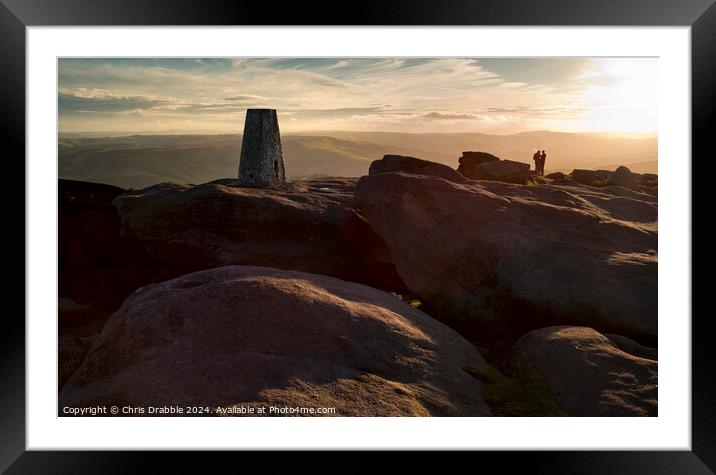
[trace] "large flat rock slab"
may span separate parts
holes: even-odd
[[[60,393],[60,406],[84,407],[92,405],[250,407],[334,407],[341,416],[483,416],[491,414],[481,395],[482,384],[462,369],[468,366],[486,363],[475,348],[454,331],[388,293],[362,285],[314,274],[248,266],[230,266],[198,272],[142,288],[130,295],[94,341],[85,359]]]
[[[189,271],[228,265],[257,265],[325,274],[382,288],[401,288],[402,284],[390,262],[388,247],[354,209],[353,194],[356,180],[336,178],[293,182],[279,189],[241,188],[235,180],[226,179],[199,185],[162,184],[120,195],[113,202],[121,218],[124,233],[144,242],[156,260],[165,264],[180,263]]]
[[[563,185],[522,186],[488,181],[456,183],[435,177],[401,173],[382,173],[360,178],[356,190],[356,205],[389,246],[400,276],[409,289],[419,295],[435,309],[435,313],[495,331],[501,328],[524,331],[557,323],[588,325],[598,329],[650,341],[657,339],[657,197],[618,187],[613,189]]]
[[[369,168],[369,175],[391,172],[403,172],[412,174],[434,176],[458,183],[466,182],[467,178],[454,169],[446,165],[414,157],[397,155],[384,155],[383,159],[373,161]]]

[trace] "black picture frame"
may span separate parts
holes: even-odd
[[[521,0],[379,1],[344,4],[333,2],[284,2],[144,0],[0,0],[0,115],[5,177],[2,187],[3,224],[0,230],[2,261],[5,265],[4,301],[13,305],[5,310],[0,328],[0,470],[9,473],[110,473],[142,472],[152,462],[162,463],[162,471],[182,473],[206,472],[210,463],[233,464],[238,454],[243,468],[256,461],[275,470],[282,464],[304,466],[306,453],[256,454],[217,453],[25,451],[25,301],[20,297],[25,295],[25,162],[25,88],[26,26],[131,25],[454,25],[690,26],[692,55],[692,242],[692,297],[692,315],[674,315],[669,318],[692,318],[692,451],[621,451],[481,452],[452,454],[451,462],[473,468],[485,463],[509,472],[518,468],[530,473],[631,474],[704,474],[716,471],[716,374],[709,364],[716,361],[708,309],[699,313],[697,304],[706,300],[709,279],[697,279],[698,272],[715,268],[716,233],[710,221],[708,189],[712,176],[701,163],[707,163],[716,109],[716,7],[713,0]],[[341,454],[340,471],[367,468],[375,463],[362,453]],[[403,471],[425,466],[425,453],[413,453],[399,461]],[[331,471],[332,462],[321,458],[320,465]]]

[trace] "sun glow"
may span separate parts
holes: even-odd
[[[61,132],[102,131],[136,133],[217,133],[238,132],[247,108],[277,108],[285,132],[318,131],[471,132],[506,134],[534,130],[654,135],[656,131],[657,58],[355,58],[151,59],[96,59],[60,59],[58,92]]]
[[[610,60],[594,60],[596,69],[585,71],[585,74],[598,79],[584,89],[580,100],[592,106],[582,119],[582,130],[599,130],[638,134],[656,134],[657,111],[655,105],[657,101],[657,62],[652,58],[634,58],[629,61],[617,62]]]

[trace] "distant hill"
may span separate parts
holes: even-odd
[[[548,152],[546,171],[570,171],[574,168],[615,168],[619,165],[627,165],[636,172],[656,172],[657,138],[643,139],[612,138],[596,134],[577,134],[546,132],[532,132],[510,135],[494,135],[471,133],[447,134],[418,134],[367,132],[333,132],[305,134],[283,134],[282,139],[288,179],[322,176],[360,176],[366,174],[370,163],[386,154],[410,155],[443,163],[455,168],[461,152],[467,150],[486,151],[504,158],[531,163],[533,149],[544,149]],[[60,178],[105,183],[126,188],[141,188],[161,182],[199,183],[237,175],[242,135],[146,135],[94,137],[69,136],[61,134],[58,145]]]

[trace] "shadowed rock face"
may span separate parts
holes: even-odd
[[[113,202],[122,220],[123,232],[142,241],[160,263],[182,262],[185,269],[196,270],[233,264],[257,265],[325,274],[378,287],[398,290],[404,288],[391,261],[390,253],[384,242],[355,210],[353,202],[354,179],[333,179],[293,182],[280,189],[254,189],[239,187],[235,181],[227,179],[195,186],[167,183],[119,196]]]
[[[117,211],[110,205],[113,199],[126,191],[122,189],[107,185],[69,180],[58,180],[58,212],[58,289],[60,297],[66,297],[109,313],[117,309],[127,295],[135,289],[151,281],[161,271],[151,263],[151,257],[142,243],[120,233],[121,223]]]
[[[60,297],[58,304],[58,386],[60,390],[64,384],[81,363],[85,356],[93,339],[99,334],[110,316],[87,305],[81,305],[71,299]]]
[[[657,416],[657,361],[630,354],[618,348],[613,341],[591,328],[582,327],[556,326],[533,331],[521,338],[511,350],[511,364],[515,369],[526,365],[538,371],[547,381],[559,405],[572,416]]]
[[[458,183],[466,182],[468,179],[449,166],[413,157],[396,155],[385,155],[381,160],[377,160],[372,162],[369,169],[369,175],[373,175],[378,173],[395,172],[403,172],[411,174],[434,176]]]
[[[547,174],[545,178],[556,181],[560,181],[571,180],[571,178],[567,175],[561,172],[555,172],[553,173]]]
[[[571,178],[578,183],[590,186],[599,187],[608,185],[612,179],[613,172],[608,170],[595,170],[575,169],[570,174]]]
[[[500,158],[496,156],[486,152],[474,151],[464,151],[458,161],[460,167],[467,169],[476,165],[480,164],[500,161]]]
[[[574,169],[568,177],[580,184],[596,187],[623,187],[635,190],[644,193],[656,195],[658,191],[658,176],[654,174],[640,174],[631,172],[626,166],[619,166],[615,171],[603,170],[592,170]]]
[[[459,159],[459,165],[457,171],[469,179],[480,180],[500,181],[519,184],[527,184],[532,180],[530,172],[530,164],[509,160],[501,160],[495,156],[485,152],[463,152],[463,154]]]
[[[529,164],[515,161],[505,160],[500,161],[484,163],[474,167],[469,178],[479,180],[501,181],[511,183],[521,184],[526,185],[531,179],[530,168]]]
[[[283,185],[286,181],[281,140],[276,110],[270,109],[247,109],[239,167],[238,181],[240,186],[258,188],[269,188]]]
[[[632,188],[637,184],[639,175],[632,173],[628,168],[624,166],[619,166],[614,172],[612,176],[612,183],[617,186],[621,186],[625,187]]]
[[[356,201],[360,210],[389,246],[399,274],[409,289],[419,295],[442,315],[492,331],[523,331],[556,323],[580,324],[655,342],[657,325],[657,205],[655,197],[620,188],[613,190],[564,185],[524,186],[485,181],[456,184],[439,178],[398,173],[385,173],[360,178],[356,190]]]
[[[83,363],[66,384],[60,396],[60,406],[100,404],[230,406],[236,404],[259,406],[278,405],[337,408],[337,415],[383,416],[392,415],[430,415],[471,416],[491,414],[481,396],[482,384],[462,370],[465,366],[485,364],[477,350],[452,330],[387,293],[369,287],[319,275],[257,267],[230,266],[199,272],[137,290],[126,300],[93,343]]]

